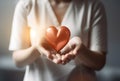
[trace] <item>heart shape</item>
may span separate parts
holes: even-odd
[[[47,29],[46,34],[46,39],[51,47],[54,49],[58,52],[66,45],[69,40],[70,36],[70,32],[68,28],[66,26],[62,26],[58,29],[55,28],[57,27],[51,26]]]

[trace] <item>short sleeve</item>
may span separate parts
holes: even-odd
[[[25,7],[26,4],[25,3],[23,0],[20,0],[16,6],[14,14],[12,26],[11,35],[10,39],[9,50],[15,50],[27,48],[30,46],[30,39],[29,32],[29,28],[27,24],[27,11]]]
[[[90,49],[94,51],[103,52],[107,52],[107,28],[106,15],[104,7],[102,3],[100,1],[98,4],[97,2],[94,6],[92,16],[92,23],[91,28],[90,43]]]

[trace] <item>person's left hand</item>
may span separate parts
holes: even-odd
[[[83,45],[80,37],[74,37],[71,39],[70,40],[66,46],[60,51],[61,53],[62,64],[66,64],[67,63],[73,59],[79,54],[81,50]]]

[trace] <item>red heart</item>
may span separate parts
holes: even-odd
[[[69,40],[70,36],[70,32],[68,28],[64,26],[61,26],[60,29],[56,29],[56,27],[52,26],[48,28],[46,32],[46,39],[51,47],[55,49],[57,52],[61,50],[67,43]]]

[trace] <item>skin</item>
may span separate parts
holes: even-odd
[[[71,1],[72,0],[49,0],[49,1],[51,4],[51,6],[57,18],[59,23],[61,23],[65,13]]]
[[[22,67],[32,63],[42,54],[51,61],[57,64],[63,64],[63,65],[68,63],[70,61],[75,59],[73,58],[79,57],[79,59],[83,65],[84,65],[90,68],[95,70],[99,70],[104,66],[106,58],[106,56],[105,52],[95,51],[93,51],[87,48],[82,42],[80,37],[73,37],[63,49],[58,53],[49,47],[46,46],[48,45],[44,42],[40,40],[42,39],[40,38],[35,38],[31,39],[31,47],[27,48],[28,49],[15,50],[13,53],[13,58],[15,62],[18,67]],[[50,0],[51,5],[53,8],[59,21],[60,22],[61,22],[65,12],[69,4],[69,2],[72,0]],[[36,31],[36,32],[38,36],[39,37],[40,34],[39,31]],[[61,3],[64,7],[64,9],[62,8],[60,9],[60,7]],[[60,14],[59,11],[56,10],[60,10],[62,12]],[[59,15],[61,14],[61,16],[57,16]],[[57,9],[58,7],[59,9]]]

